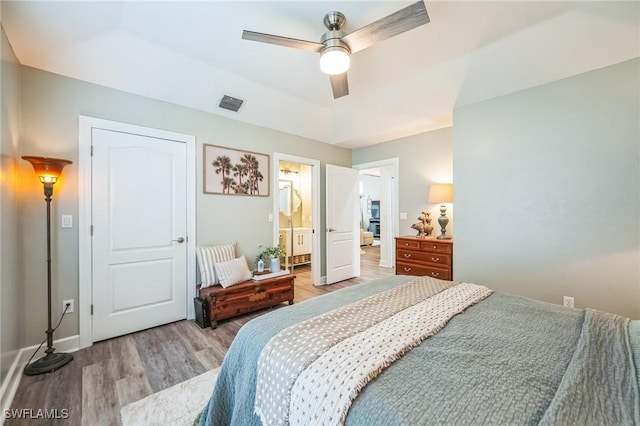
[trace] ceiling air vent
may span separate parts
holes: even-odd
[[[239,110],[242,105],[244,101],[240,99],[237,99],[227,95],[224,95],[220,102],[219,107],[225,109],[235,112]]]

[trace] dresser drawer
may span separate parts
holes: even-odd
[[[430,252],[442,253],[451,254],[452,252],[452,244],[448,243],[440,242],[436,240],[432,240],[428,241],[422,241],[420,249],[421,251]]]
[[[425,263],[437,265],[439,264],[449,266],[447,265],[451,265],[451,256],[446,254],[435,253],[431,253],[415,251],[405,250],[401,248],[397,248],[397,257],[398,261],[405,261]]]
[[[449,269],[443,269],[435,267],[420,265],[409,263],[401,262],[399,259],[397,262],[396,274],[401,275],[428,276],[444,280],[451,280],[451,273]]]
[[[396,242],[396,248],[398,249],[405,248],[403,249],[413,250],[417,250],[417,251],[421,250],[421,241],[419,240],[408,240],[398,239]]]

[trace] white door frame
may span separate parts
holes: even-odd
[[[385,267],[395,267],[395,237],[399,236],[399,177],[399,160],[397,157],[370,162],[353,165],[352,168],[359,170],[381,167],[386,167],[391,166],[392,172],[392,178],[393,182],[388,186],[389,190],[387,194],[388,199],[391,200],[389,212],[389,221],[391,224],[388,241],[384,241],[385,247],[389,256],[389,263],[380,262],[380,266]],[[358,211],[354,214],[360,214]]]
[[[320,161],[313,159],[275,152],[273,156],[272,175],[274,178],[272,179],[273,207],[273,242],[274,246],[279,244],[279,204],[278,200],[279,188],[279,162],[284,161],[312,166],[312,226],[313,230],[312,237],[312,250],[311,257],[312,277],[313,285],[322,285],[321,272],[320,231],[320,220],[321,216],[320,209]]]
[[[92,129],[96,128],[132,134],[137,134],[182,142],[186,144],[187,158],[186,170],[187,176],[187,242],[187,277],[186,281],[187,289],[187,319],[193,319],[195,315],[192,301],[196,292],[195,276],[196,204],[195,136],[177,133],[80,115],[79,120],[78,185],[79,201],[78,224],[79,256],[79,291],[78,304],[79,326],[79,348],[90,347],[93,343],[92,320],[91,308],[92,300],[92,248],[90,230],[91,226],[92,188],[91,184],[92,180],[91,153]]]

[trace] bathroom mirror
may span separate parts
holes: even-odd
[[[301,200],[297,190],[293,189],[293,181],[280,180],[279,183],[279,209],[282,214],[286,216],[290,216],[296,212],[297,212],[301,204]]]

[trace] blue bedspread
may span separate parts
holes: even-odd
[[[364,389],[352,405],[346,420],[347,425],[486,424],[576,424],[640,424],[638,381],[631,348],[640,337],[627,335],[627,320],[605,313],[605,321],[598,312],[566,308],[520,297],[497,293],[452,319],[445,328],[386,369]],[[238,333],[225,358],[211,398],[201,417],[201,425],[261,425],[260,420],[254,413],[256,363],[261,350],[272,336],[292,324],[408,281],[413,277],[395,276],[344,289],[266,314],[247,323]],[[575,400],[581,405],[585,385],[589,393],[584,403],[605,398],[603,406],[591,414],[592,407],[581,407],[576,418],[572,405]],[[597,380],[612,378],[615,383],[582,383],[584,368],[600,368]],[[604,336],[605,341],[588,343],[592,321]],[[611,397],[610,385],[618,390]],[[593,344],[598,345],[596,350],[588,350]],[[637,333],[640,328],[633,324]]]

